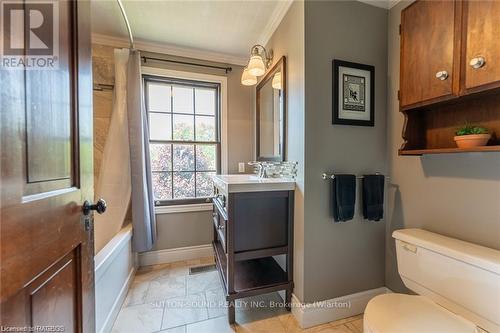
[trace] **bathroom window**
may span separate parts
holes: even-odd
[[[182,80],[151,76],[144,76],[145,99],[149,120],[149,136],[153,189],[156,205],[165,205],[207,202],[214,192],[211,177],[220,170],[220,85],[215,83]]]

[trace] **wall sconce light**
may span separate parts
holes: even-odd
[[[250,74],[248,69],[246,66],[242,74],[241,81],[242,85],[249,86],[255,85],[257,82],[257,77]]]
[[[252,47],[251,52],[251,56],[247,66],[245,68],[242,75],[241,82],[244,85],[253,85],[257,83],[257,77],[264,75],[267,69],[272,63],[273,54],[272,50],[267,51],[264,46],[257,44]]]

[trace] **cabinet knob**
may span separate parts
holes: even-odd
[[[449,76],[447,71],[441,71],[437,72],[435,76],[440,80],[446,80],[448,77]]]
[[[477,56],[479,57],[472,58],[469,63],[470,66],[474,69],[478,69],[484,66],[485,64],[485,58],[482,56]]]

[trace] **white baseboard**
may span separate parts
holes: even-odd
[[[169,263],[178,261],[189,260],[212,256],[214,254],[213,251],[212,245],[201,245],[199,246],[193,246],[173,249],[169,249],[154,251],[144,252],[139,254],[139,266],[145,266],[152,265]]]
[[[374,289],[339,297],[332,299],[308,304],[304,304],[294,295],[292,295],[292,313],[299,324],[303,329],[333,321],[357,315],[363,313],[367,304],[373,297],[390,292],[390,290],[384,287]]]
[[[134,267],[130,272],[125,282],[120,291],[118,296],[113,304],[113,305],[105,320],[100,332],[101,333],[111,332],[114,323],[123,303],[124,302],[131,284],[133,281],[136,271]]]

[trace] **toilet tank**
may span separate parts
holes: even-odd
[[[478,326],[490,332],[500,332],[500,251],[444,236],[420,229],[405,229],[392,232],[396,241],[396,248],[398,271],[405,285],[411,290],[421,295],[427,296],[435,302],[453,312],[473,322]]]

